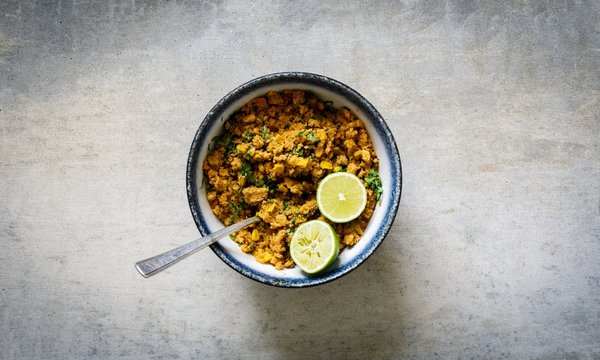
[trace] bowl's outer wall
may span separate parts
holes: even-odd
[[[208,113],[201,124],[192,143],[188,159],[186,179],[188,200],[192,215],[199,230],[204,237],[210,231],[199,210],[198,193],[197,169],[200,149],[206,143],[207,134],[215,122],[220,120],[222,113],[233,103],[248,93],[261,89],[266,92],[270,87],[288,83],[305,84],[328,90],[339,94],[359,108],[369,119],[373,123],[378,134],[384,141],[384,145],[390,159],[392,184],[390,194],[383,196],[388,196],[392,199],[387,209],[384,221],[377,230],[373,239],[360,255],[351,261],[328,272],[316,276],[290,279],[276,277],[260,273],[237,261],[227,254],[217,243],[212,245],[211,249],[226,263],[231,267],[242,274],[254,280],[267,284],[280,287],[304,287],[322,284],[341,277],[356,268],[370,256],[381,243],[389,231],[392,225],[398,210],[402,188],[402,178],[401,161],[396,143],[389,128],[380,114],[364,97],[348,86],[338,81],[322,75],[303,72],[286,72],[266,75],[252,80],[236,88],[221,99]]]

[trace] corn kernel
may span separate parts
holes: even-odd
[[[266,262],[267,262],[272,258],[271,254],[265,252],[262,257],[263,257],[263,261]]]
[[[254,113],[251,113],[243,118],[242,121],[245,123],[250,123],[255,121],[256,119],[256,117]]]
[[[332,169],[333,167],[333,166],[330,162],[326,161],[321,161],[320,166],[323,169]]]
[[[277,163],[279,164],[275,164],[273,168],[273,173],[278,174],[276,175],[281,175],[283,174],[284,166],[285,165],[281,164]]]
[[[252,241],[256,241],[259,240],[260,235],[259,234],[258,230],[257,229],[253,229],[251,236]]]
[[[248,151],[249,147],[249,144],[243,143],[237,145],[236,148],[240,153],[244,154]]]
[[[321,129],[317,129],[316,131],[315,129],[316,136],[320,141],[324,141],[327,140],[327,132],[325,130]]]
[[[297,167],[298,166],[302,168],[305,168],[308,164],[308,159],[306,158],[299,158],[297,163]]]
[[[274,203],[272,203],[272,204],[268,206],[266,210],[268,211],[266,212],[272,212],[275,208],[276,204]]]

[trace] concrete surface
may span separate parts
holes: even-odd
[[[106,359],[213,358],[236,359],[384,359],[421,358],[600,359],[600,6],[598,1],[501,2],[437,1],[313,1],[309,2],[261,1],[145,2],[140,1],[0,1],[0,359]],[[370,260],[353,273],[333,283],[300,291],[272,288],[249,280],[228,269],[211,251],[204,251],[152,279],[143,279],[134,271],[133,262],[198,236],[186,203],[185,164],[192,137],[205,113],[230,89],[256,76],[283,70],[313,71],[341,80],[368,97],[389,122],[402,156],[405,181],[400,211],[391,234]]]

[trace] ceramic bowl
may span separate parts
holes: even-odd
[[[343,250],[336,261],[326,272],[312,276],[306,275],[297,267],[291,269],[277,270],[272,266],[258,263],[252,255],[243,253],[231,238],[226,237],[211,246],[214,253],[233,269],[247,277],[266,284],[281,287],[304,287],[318,285],[337,279],[355,269],[365,261],[380,245],[389,231],[396,216],[401,196],[402,176],[400,157],[391,132],[379,112],[360,94],[348,86],[336,80],[317,74],[298,72],[286,72],[266,75],[251,80],[228,93],[211,109],[202,122],[193,140],[187,164],[187,191],[189,203],[194,220],[200,232],[204,236],[224,226],[211,211],[202,182],[203,175],[202,167],[211,139],[221,133],[224,120],[245,103],[271,90],[276,91],[287,89],[302,89],[312,92],[325,101],[332,101],[335,107],[345,106],[354,112],[364,122],[380,161],[379,172],[383,187],[383,194],[360,241],[352,247]]]

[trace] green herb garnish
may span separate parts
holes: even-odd
[[[253,179],[254,184],[258,187],[267,187],[271,193],[273,191],[276,189],[276,186],[274,182],[267,178],[263,178],[261,179],[257,179],[254,181]]]
[[[237,218],[243,209],[245,202],[244,198],[243,197],[233,206],[235,206],[235,210],[229,221],[231,225]]]
[[[252,172],[252,168],[250,164],[248,162],[244,161],[242,164],[240,172],[241,172],[241,175],[245,176],[249,183],[254,184],[255,180]]]
[[[215,141],[216,139],[218,145],[222,147],[225,151],[225,156],[227,156],[232,152],[233,152],[235,148],[235,144],[233,143],[232,139],[229,135],[225,136],[220,135],[222,136],[219,136],[215,137]]]
[[[267,139],[268,129],[266,125],[264,125],[261,132],[261,137],[266,140]]]
[[[368,188],[370,188],[374,191],[376,200],[378,202],[383,192],[383,190],[381,180],[377,171],[373,169],[372,169],[367,172],[366,178],[365,176],[364,180],[366,183]]]
[[[252,169],[250,164],[246,162],[243,162],[241,168],[241,174],[245,176],[246,176],[251,173]]]
[[[247,129],[242,137],[242,141],[247,143],[252,141],[255,135],[248,130]]]
[[[292,155],[302,156],[304,155],[304,151],[303,149],[299,147],[298,149],[293,149],[292,151]]]
[[[306,139],[315,143],[319,142],[319,139],[314,135],[312,131],[309,131],[306,135]]]

